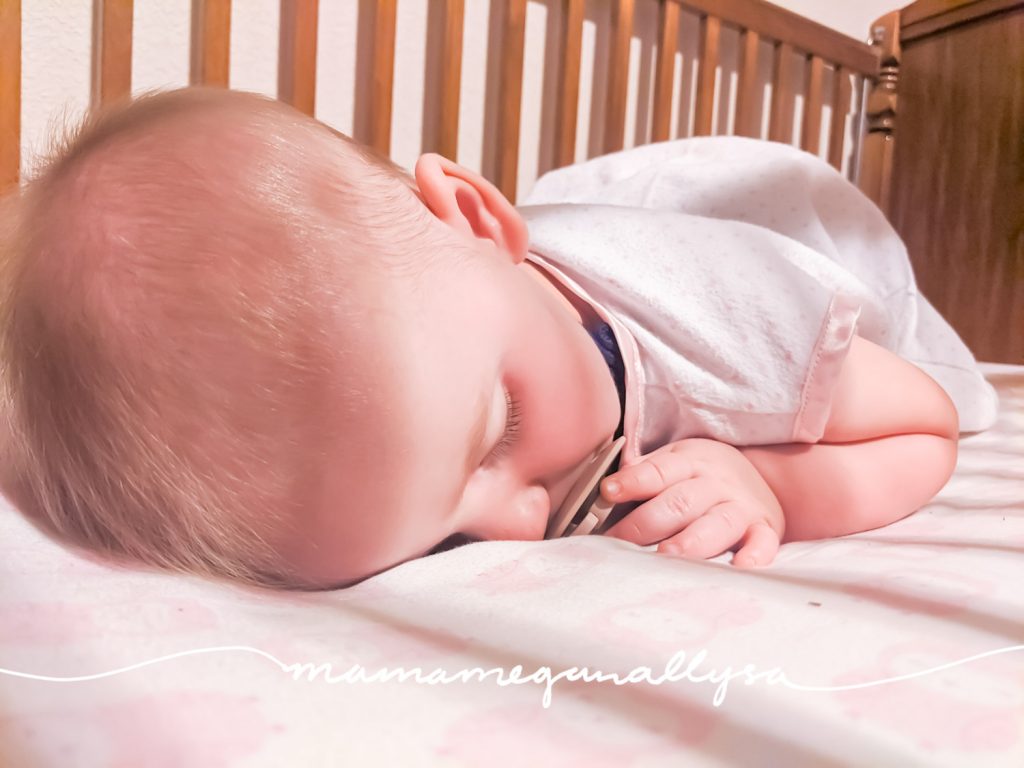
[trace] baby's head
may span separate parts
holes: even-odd
[[[323,587],[348,583],[429,551],[446,538],[542,538],[554,493],[561,493],[575,467],[614,431],[607,389],[556,405],[559,385],[602,375],[596,350],[579,357],[581,328],[557,313],[557,299],[524,268],[526,230],[516,211],[487,181],[433,154],[419,159],[415,179],[384,158],[277,102],[237,91],[190,89],[147,97],[88,120],[8,207],[3,235],[2,348],[6,407],[5,490],[26,514],[54,536],[87,549],[168,568],[274,586]],[[572,437],[523,453],[518,468],[487,454],[501,438],[507,390],[519,384],[522,399],[551,403],[548,424],[576,426]]]

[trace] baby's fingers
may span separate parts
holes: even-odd
[[[608,501],[619,503],[636,500],[650,499],[674,484],[693,477],[695,473],[692,463],[679,454],[668,451],[658,451],[649,455],[638,463],[619,470],[603,480],[601,484],[601,494]]]
[[[692,524],[711,507],[723,501],[723,491],[719,482],[703,477],[695,477],[672,486],[630,512],[620,521],[609,529],[605,534],[641,545],[646,545],[662,541],[678,533]],[[732,541],[738,540],[738,534]]]
[[[780,540],[777,532],[764,522],[757,522],[748,529],[742,546],[732,559],[732,565],[742,568],[748,568],[767,565],[773,561],[780,547]]]
[[[730,500],[717,504],[687,526],[685,530],[663,542],[658,548],[658,552],[694,559],[706,559],[719,555],[740,540],[748,529],[751,517],[748,505]]]

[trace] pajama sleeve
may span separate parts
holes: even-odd
[[[857,334],[921,367],[945,389],[957,407],[962,431],[982,430],[994,423],[999,405],[995,391],[978,370],[974,356],[952,328],[919,291],[906,248],[879,209],[852,184],[819,157],[783,144],[736,137],[703,137],[650,144],[606,155],[543,175],[525,200],[526,205],[565,203],[608,205],[685,214],[723,229],[739,223],[781,237],[765,252],[769,265],[782,259],[820,280],[837,304],[808,322],[819,323],[820,355],[812,364],[805,392],[805,407],[794,430],[801,440],[814,434],[825,410],[824,401],[836,357],[855,315]],[[747,278],[736,272],[737,282]]]
[[[817,441],[828,417],[834,387],[867,293],[857,281],[798,243],[762,227],[665,211],[616,206],[559,204],[520,208],[531,233],[531,249],[553,262],[621,321],[637,342],[645,374],[642,430],[644,449],[686,437],[709,437],[738,445]]]

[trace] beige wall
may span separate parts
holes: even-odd
[[[88,100],[90,0],[23,0],[23,155],[29,163],[46,144],[47,126],[62,114],[73,121],[85,108]],[[320,36],[318,46],[317,116],[345,133],[357,133],[352,108],[356,73],[368,50],[357,45],[357,29],[365,26],[370,0],[320,0]],[[187,84],[190,0],[135,0],[135,32],[133,54],[133,87],[138,90]],[[404,107],[393,125],[392,156],[409,168],[423,149],[421,135],[424,102],[425,30],[432,4],[429,0],[399,0],[394,99]],[[495,151],[486,139],[484,100],[495,96],[485,90],[486,74],[494,69],[493,57],[489,58],[487,41],[499,32],[488,16],[489,3],[484,0],[467,0],[458,161],[475,169],[488,171]],[[521,148],[520,189],[526,189],[550,161],[539,156],[540,137],[551,127],[552,90],[544,91],[542,66],[553,42],[545,36],[550,13],[560,13],[561,0],[530,0],[528,5]],[[232,23],[231,86],[273,94],[276,86],[276,46],[279,0],[235,0]],[[626,146],[638,144],[648,135],[657,17],[657,0],[638,0],[632,55]],[[871,20],[895,6],[892,0],[779,0],[779,4],[863,40]],[[592,85],[602,80],[602,56],[610,10],[610,0],[589,0],[584,30],[580,114],[589,114],[592,99],[602,99],[602,90]],[[673,100],[673,136],[685,134],[692,95],[692,56],[696,49],[696,19],[684,18],[679,43],[682,53],[677,56],[678,85]],[[577,161],[599,152],[599,126],[580,121]],[[728,36],[723,41],[723,61],[735,52]],[[719,87],[729,90],[730,74],[726,66]]]
[[[772,0],[774,4],[831,27],[847,35],[860,39],[866,39],[872,22],[884,14],[909,4],[911,0],[898,1],[894,0]]]

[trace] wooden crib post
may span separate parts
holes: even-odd
[[[828,161],[837,171],[842,171],[845,146],[846,124],[851,102],[852,88],[850,81],[851,71],[846,67],[838,64],[833,72],[832,111],[830,121]],[[855,131],[854,140],[855,145],[858,138]],[[846,178],[851,178],[849,172]]]
[[[772,141],[792,144],[795,95],[792,85],[792,73],[794,54],[794,48],[789,42],[779,41],[774,46],[772,78],[772,88],[768,139]]]
[[[572,164],[575,160],[578,113],[582,36],[584,17],[584,0],[563,0],[563,20],[560,43],[561,58],[556,103],[556,142],[554,167],[562,167]],[[663,12],[666,4],[662,2]]]
[[[680,6],[672,0],[661,0],[659,10],[658,33],[658,53],[655,74],[654,95],[651,142],[667,141],[671,135],[671,118],[672,96],[674,81],[674,64],[677,48]]]
[[[814,55],[806,55],[805,62],[804,104],[800,136],[800,144],[801,148],[813,154],[819,154],[821,125],[824,99],[823,93],[824,61],[821,57]]]
[[[21,60],[21,0],[0,0],[0,196],[18,183],[20,168]]]
[[[497,165],[494,183],[506,198],[514,204],[517,200],[517,184],[520,136],[520,123],[523,79],[523,69],[525,38],[525,28],[527,4],[526,0],[508,0],[505,10],[502,41],[499,91],[500,113],[497,129]]]
[[[192,0],[191,16],[190,69],[190,84],[229,87],[231,0]]]
[[[740,29],[740,55],[738,70],[735,128],[735,135],[760,139],[761,127],[758,112],[758,100],[761,94],[758,90],[758,53],[760,42],[760,36],[757,31],[745,27]]]
[[[890,213],[893,155],[898,95],[898,82],[900,59],[899,27],[900,11],[894,11],[878,19],[872,26],[872,44],[880,53],[879,72],[871,83],[866,106],[867,133],[864,139],[861,161],[859,186],[881,209],[888,217]]]
[[[709,14],[701,15],[698,49],[699,66],[694,113],[694,124],[693,135],[698,136],[712,136],[714,114],[716,105],[715,94],[716,71],[719,65],[721,22],[719,18]]]
[[[315,114],[318,0],[281,0],[278,61],[278,99],[311,116]]]
[[[132,40],[134,0],[93,0],[91,71],[91,105],[94,107],[127,98],[131,94]]]
[[[462,57],[464,34],[464,0],[446,0],[444,7],[444,34],[441,51],[442,59],[442,75],[440,87],[441,110],[437,149],[438,153],[456,162],[458,157],[458,145]]]
[[[369,144],[385,157],[391,157],[391,138],[392,112],[394,97],[394,69],[397,23],[397,0],[383,0],[375,4],[375,14],[373,18],[373,83],[369,108]]]
[[[606,153],[622,150],[624,146],[629,70],[629,57],[635,10],[635,0],[614,0],[611,9],[611,26],[612,40],[610,45],[607,76],[607,96],[604,126],[604,137],[603,146]]]

